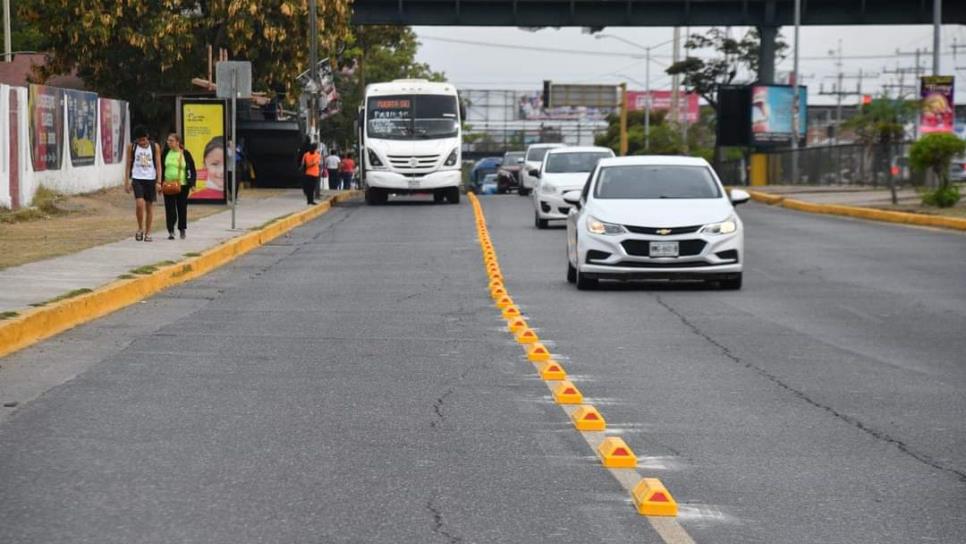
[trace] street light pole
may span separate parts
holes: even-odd
[[[314,83],[308,102],[308,109],[306,122],[309,127],[310,138],[313,143],[318,143],[318,136],[319,132],[318,121],[318,106],[317,97],[322,84],[318,79],[318,72],[317,68],[318,58],[317,0],[309,0],[309,42],[310,48],[309,71],[310,81]]]
[[[799,33],[801,21],[801,0],[795,0],[794,7],[794,40],[793,76],[791,82],[793,86],[792,138],[792,182],[797,184],[799,176],[799,163],[798,159],[799,137],[800,115],[800,95],[799,74]]]
[[[651,47],[646,47],[645,90],[645,118],[644,141],[645,152],[650,150],[649,142],[650,122],[651,105],[650,72],[650,55]]]
[[[3,0],[4,33],[4,40],[5,62],[12,62],[11,27],[10,0]]]
[[[942,0],[933,0],[933,67],[932,69],[933,75],[939,75],[940,69],[941,27]]]

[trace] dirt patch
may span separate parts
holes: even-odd
[[[42,195],[40,206],[27,210],[0,212],[0,269],[76,252],[95,246],[115,242],[133,236],[136,230],[133,197],[120,186],[82,195],[64,196],[51,193]],[[189,222],[226,210],[226,205],[189,205]],[[241,200],[270,198],[284,193],[285,189],[251,189],[240,192]],[[156,203],[154,210],[154,232],[164,232],[164,203]]]

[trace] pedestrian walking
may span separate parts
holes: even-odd
[[[195,164],[192,156],[188,150],[184,148],[183,143],[179,135],[172,133],[166,138],[166,147],[162,155],[163,175],[162,191],[164,198],[167,231],[169,240],[174,240],[174,229],[176,222],[182,240],[186,238],[187,222],[187,207],[190,190],[195,186],[197,175]]]
[[[303,173],[303,191],[307,200],[307,204],[312,205],[317,204],[314,198],[316,188],[319,182],[321,163],[322,158],[317,146],[313,144],[308,151],[304,153],[301,162],[301,166]]]
[[[138,230],[135,236],[136,241],[152,242],[151,232],[153,220],[153,205],[161,186],[161,179],[160,148],[157,144],[150,141],[147,130],[142,126],[137,126],[133,132],[135,142],[129,148],[125,181],[125,191],[130,194],[133,190],[136,204],[135,213],[138,225]]]
[[[325,158],[325,166],[328,174],[329,184],[329,190],[338,190],[341,180],[340,172],[341,158],[334,150]]]
[[[340,165],[341,177],[341,187],[343,190],[347,190],[351,189],[352,182],[356,166],[355,162],[352,157],[352,153],[348,152],[342,160]]]

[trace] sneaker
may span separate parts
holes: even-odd
[[[182,229],[180,231],[180,239],[186,239],[186,230]]]
[[[173,232],[169,232],[168,240],[174,240],[175,238]]]

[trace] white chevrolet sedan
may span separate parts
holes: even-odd
[[[575,208],[567,217],[568,280],[581,289],[594,288],[599,280],[672,279],[716,280],[722,288],[741,289],[744,252],[742,223],[733,207],[750,199],[747,192],[735,189],[729,196],[709,164],[701,158],[666,156],[635,156],[601,159],[581,191],[570,191],[562,197]]]
[[[549,150],[544,157],[539,170],[529,173],[537,178],[537,186],[532,199],[534,207],[534,223],[537,228],[547,228],[549,220],[565,220],[570,209],[570,204],[565,203],[562,198],[563,193],[582,188],[599,160],[614,157],[613,151],[605,147],[564,147]]]

